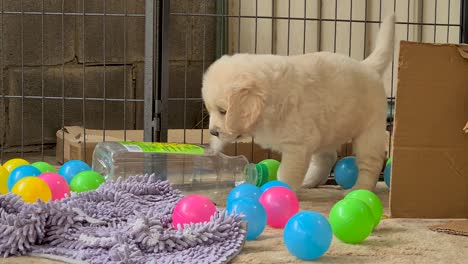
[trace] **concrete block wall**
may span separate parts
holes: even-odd
[[[3,82],[7,89],[6,93],[10,95],[41,96],[42,92],[42,81],[44,89],[44,96],[51,97],[60,97],[64,96],[70,98],[65,100],[49,99],[42,100],[26,98],[12,98],[6,99],[7,112],[5,116],[7,127],[5,135],[5,139],[9,146],[20,145],[22,135],[24,139],[23,144],[28,145],[40,144],[43,136],[46,143],[55,142],[55,133],[62,126],[62,122],[66,125],[83,125],[83,117],[87,128],[104,128],[103,116],[105,112],[105,125],[107,129],[121,129],[125,126],[130,129],[135,127],[135,103],[127,102],[125,106],[123,102],[107,101],[104,108],[102,101],[86,100],[83,109],[83,101],[78,99],[83,97],[83,67],[79,65],[66,65],[64,69],[60,66],[46,66],[42,72],[41,67],[13,67],[9,68]],[[106,70],[106,79],[111,80],[106,82],[106,97],[115,99],[124,98],[124,88],[127,98],[135,98],[135,92],[131,84],[132,80],[132,66],[108,66]],[[87,98],[103,98],[103,76],[104,68],[99,66],[85,66],[85,85],[84,93]],[[42,134],[42,128],[41,119],[44,123],[44,133]],[[125,124],[124,121],[124,109],[126,109]],[[124,74],[126,79],[124,84]]]
[[[1,90],[4,95],[25,96],[42,96],[43,88],[45,97],[73,97],[66,100],[26,98],[6,98],[3,103],[0,99],[0,109],[5,112],[0,117],[0,143],[6,147],[41,144],[43,138],[45,143],[56,143],[56,131],[64,125],[86,125],[87,128],[102,129],[105,123],[106,129],[143,129],[143,102],[121,102],[107,101],[104,108],[102,101],[86,100],[84,104],[79,98],[102,98],[105,92],[107,98],[120,99],[144,99],[144,74],[145,16],[145,0],[78,0],[74,1],[48,0],[41,1],[29,0],[18,1],[14,0],[4,0],[3,4],[5,12],[39,12],[39,14],[4,14],[0,38],[4,46],[0,46]],[[171,16],[169,45],[170,49],[170,89],[169,96],[173,98],[201,98],[201,83],[203,72],[215,60],[216,38],[216,17],[193,17]],[[187,102],[171,100],[169,104],[169,128],[192,128],[201,120],[202,102],[189,100]],[[197,1],[173,0],[171,4],[171,12],[215,13],[215,1]],[[85,12],[90,15],[61,15],[61,13],[83,13],[83,2]],[[41,11],[57,13],[40,16]],[[116,16],[112,14],[125,14],[125,9],[130,16]],[[105,18],[101,15],[104,11],[108,14]]]
[[[25,15],[21,20],[21,16],[16,14],[5,14],[3,18],[3,35],[2,33],[3,47],[1,50],[2,61],[3,67],[19,66],[23,63],[24,66],[57,65],[72,61],[75,57],[74,45],[75,41],[75,33],[76,19],[71,16],[64,17],[63,23],[64,27],[63,42],[62,39],[62,16],[44,16],[43,22],[40,15]],[[41,43],[44,43],[43,49]],[[23,25],[21,29],[21,22]]]
[[[105,0],[106,19],[96,13],[104,13],[104,1],[98,0],[75,1],[47,0],[42,1],[28,0],[19,1],[5,0],[3,7],[6,12],[43,12],[58,13],[45,15],[37,14],[4,14],[1,38],[3,45],[0,50],[2,73],[2,91],[4,95],[23,96],[69,97],[65,100],[26,98],[6,98],[0,107],[4,113],[0,119],[0,134],[5,147],[41,144],[43,138],[45,143],[55,143],[56,139],[55,132],[64,125],[84,125],[88,128],[101,129],[105,126],[108,129],[143,129],[143,115],[135,110],[144,103],[110,101],[82,100],[83,96],[87,98],[104,98],[104,92],[107,99],[143,99],[142,85],[143,80],[136,80],[137,65],[144,61],[144,16],[112,16],[112,14],[124,14],[126,9],[128,14],[144,14],[144,0]],[[70,13],[83,13],[83,2],[85,6],[85,12],[96,15],[70,15]],[[62,16],[62,11],[68,14]],[[106,43],[104,47],[104,35]]]
[[[185,96],[192,99],[201,97],[201,86],[203,73],[216,58],[216,32],[217,18],[213,16],[185,16],[171,15],[169,46],[170,52],[170,57],[169,81],[170,85],[169,98],[183,98]],[[171,100],[169,103],[169,128],[200,128],[199,124],[202,118],[202,101],[198,100]],[[192,0],[194,1],[174,0],[171,3],[171,13],[177,13],[216,14],[216,1]]]

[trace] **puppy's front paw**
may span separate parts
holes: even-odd
[[[287,166],[283,166],[283,163],[279,168],[277,174],[277,176],[278,180],[283,182],[289,185],[294,191],[298,191],[302,186],[303,181],[303,177],[292,177],[289,175],[295,175],[295,173],[289,172],[284,168]]]
[[[367,190],[373,192],[375,192],[376,187],[375,184],[372,188],[372,184],[367,185],[363,184],[356,183],[352,188],[348,189],[343,189],[342,192],[343,198],[350,193],[356,190]]]
[[[218,137],[212,136],[210,142],[210,148],[212,152],[217,153],[221,152],[223,150],[224,146],[224,142],[222,142]]]
[[[295,191],[300,189],[304,180],[305,175],[307,168],[308,162],[310,158],[305,149],[306,148],[299,147],[295,148],[292,148],[287,151],[283,151],[281,163],[278,170],[278,179],[286,183],[292,187]]]
[[[349,192],[347,193],[354,191],[354,190],[358,190],[362,189],[367,190],[373,192],[375,192],[376,186],[375,184],[369,183],[370,184],[357,183],[353,188],[346,190]]]

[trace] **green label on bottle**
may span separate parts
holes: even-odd
[[[130,152],[160,153],[181,154],[190,154],[201,155],[205,153],[205,149],[199,146],[190,144],[170,143],[148,142],[118,142],[121,144]]]

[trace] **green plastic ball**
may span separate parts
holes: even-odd
[[[277,179],[277,172],[280,165],[280,162],[276,160],[272,159],[266,159],[262,161],[261,160],[260,164],[264,164],[267,167],[268,171],[268,181],[278,180]]]
[[[355,244],[359,243],[366,239],[372,232],[374,224],[374,219],[370,208],[363,202],[359,200],[350,198],[348,199],[343,199],[335,204],[330,211],[329,220],[334,235],[340,240],[346,243]]]
[[[32,166],[36,168],[42,173],[51,172],[55,173],[57,172],[55,168],[53,166],[46,162],[38,161],[40,162],[35,162],[31,164]]]
[[[366,190],[355,190],[346,195],[345,199],[356,199],[361,201],[365,203],[371,210],[373,216],[374,222],[374,229],[380,222],[381,218],[383,214],[383,207],[382,203],[378,197],[377,195],[370,191]]]
[[[83,171],[74,176],[70,183],[70,188],[73,192],[77,192],[77,193],[89,191],[97,189],[105,180],[103,176],[102,176],[98,173],[94,171]]]

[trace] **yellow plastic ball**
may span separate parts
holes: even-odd
[[[13,158],[15,159],[11,159],[4,163],[3,166],[7,171],[11,173],[14,169],[22,165],[29,165],[29,162],[23,159],[19,158]]]
[[[46,182],[39,178],[31,176],[32,177],[26,177],[20,180],[16,183],[12,189],[12,193],[14,193],[22,197],[23,200],[28,203],[35,203],[39,199],[45,202],[51,201],[52,194],[50,189]]]
[[[0,165],[0,194],[4,194],[8,193],[8,189],[7,184],[9,173],[4,167]]]

